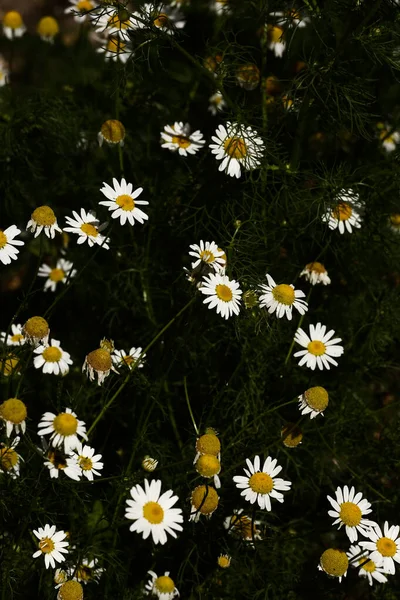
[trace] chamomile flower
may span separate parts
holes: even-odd
[[[253,519],[244,513],[243,509],[234,509],[233,514],[224,520],[224,526],[228,531],[229,534],[248,543],[253,546],[253,541],[262,539],[260,526],[262,522]]]
[[[20,464],[22,457],[16,452],[15,448],[18,444],[20,440],[18,436],[14,438],[11,444],[0,444],[0,475],[3,473],[9,475],[13,480],[20,475]]]
[[[368,557],[375,563],[377,567],[383,567],[385,573],[395,575],[395,561],[400,564],[400,539],[399,534],[400,528],[398,525],[389,527],[388,521],[385,521],[383,530],[377,525],[364,535],[371,541],[360,541],[358,545],[372,552]]]
[[[57,21],[54,17],[46,16],[41,18],[37,26],[37,32],[42,40],[50,43],[54,43],[54,38],[59,32],[59,26]]]
[[[82,471],[82,475],[86,477],[90,481],[94,481],[94,475],[101,476],[100,470],[102,470],[104,465],[101,461],[103,455],[95,454],[95,450],[87,445],[83,446],[82,443],[79,443],[75,451],[78,465]]]
[[[99,562],[97,558],[90,560],[87,558],[83,558],[77,565],[73,565],[69,570],[69,574],[72,579],[85,584],[92,582],[99,583],[102,573],[106,570],[103,568],[98,566],[98,562]]]
[[[251,91],[257,88],[260,82],[261,74],[260,76],[260,71],[256,64],[252,63],[247,63],[239,67],[236,72],[236,79],[240,87],[241,87],[248,91]]]
[[[111,217],[116,220],[118,217],[122,226],[128,221],[131,226],[135,225],[135,220],[142,224],[150,217],[140,209],[138,205],[149,205],[148,201],[136,199],[141,195],[143,188],[140,187],[133,191],[133,185],[122,178],[119,184],[117,179],[113,178],[113,187],[104,182],[100,191],[109,199],[98,203],[107,207],[112,212]]]
[[[400,130],[394,130],[392,126],[387,123],[378,122],[377,127],[379,134],[379,138],[381,141],[383,148],[389,153],[393,152],[396,148],[400,141]]]
[[[134,28],[134,24],[127,10],[109,6],[103,11],[100,16],[93,14],[92,22],[96,29],[96,32],[108,35],[118,36],[122,39],[128,41],[130,40],[129,31]]]
[[[211,11],[216,13],[218,15],[229,14],[231,11],[229,4],[229,0],[211,0],[210,7]]]
[[[124,125],[118,120],[113,119],[109,119],[103,123],[97,137],[100,148],[105,140],[108,145],[118,145],[118,144],[122,147],[124,146],[124,142],[126,131]]]
[[[23,246],[24,242],[19,240],[13,239],[22,232],[14,224],[5,230],[0,230],[0,261],[5,265],[10,264],[12,260],[16,260],[19,250],[14,247],[16,246]]]
[[[68,574],[65,570],[58,568],[57,568],[54,574],[53,580],[56,585],[55,584],[55,589],[58,589],[64,583],[68,580]]]
[[[147,472],[151,473],[152,472],[157,468],[158,464],[158,460],[149,456],[150,455],[146,455],[143,459],[141,465],[143,469]]]
[[[77,581],[73,580],[69,580],[61,585],[57,595],[57,600],[83,600],[84,596],[83,595],[83,589],[81,584]]]
[[[281,491],[290,491],[291,483],[275,476],[282,470],[282,466],[277,466],[277,459],[272,459],[269,455],[261,468],[260,458],[257,454],[254,459],[254,465],[248,458],[246,461],[248,469],[244,469],[246,476],[234,476],[233,480],[238,488],[243,490],[241,493],[245,500],[253,504],[257,502],[261,509],[271,510],[271,497],[283,503],[284,497]]]
[[[210,111],[213,116],[216,116],[218,112],[222,112],[226,107],[226,103],[221,92],[217,91],[217,92],[210,96],[209,99],[209,104],[208,111]]]
[[[152,480],[150,484],[146,478],[144,484],[144,488],[137,484],[131,488],[130,493],[132,500],[128,498],[125,517],[135,522],[130,526],[130,531],[135,531],[143,534],[143,539],[147,539],[151,533],[155,544],[165,544],[167,541],[167,533],[176,538],[177,536],[176,531],[182,531],[183,527],[179,524],[183,522],[182,510],[178,508],[172,508],[177,501],[179,497],[174,495],[172,490],[168,490],[161,495],[161,480]]]
[[[24,434],[26,430],[27,407],[19,398],[9,398],[0,405],[0,424],[2,420],[6,427],[6,435],[9,439],[14,429],[16,434],[20,433]]]
[[[223,318],[227,319],[234,314],[238,315],[240,311],[240,303],[242,292],[238,283],[234,280],[230,280],[227,276],[220,273],[212,273],[203,277],[203,285],[199,288],[201,293],[207,296],[202,303],[208,304],[208,308],[212,309],[216,308],[217,314],[220,314]]]
[[[8,346],[21,346],[25,344],[26,340],[25,336],[22,331],[22,324],[11,324],[11,333],[7,337],[6,341],[6,332],[0,332],[0,341],[4,343]]]
[[[149,581],[146,583],[144,593],[146,595],[152,595],[154,598],[155,596],[160,600],[171,600],[175,597],[180,595],[178,590],[175,585],[174,581],[169,577],[170,572],[166,571],[163,576],[159,576],[154,572],[149,569],[148,573],[151,577]]]
[[[215,489],[208,485],[199,485],[192,491],[190,499],[191,503],[191,511],[189,519],[191,521],[198,522],[202,515],[210,519],[212,515],[218,507],[219,501],[219,497]]]
[[[8,64],[3,57],[3,56],[0,55],[0,88],[8,83],[9,73],[9,68]]]
[[[50,330],[48,322],[42,317],[38,316],[35,316],[28,319],[23,326],[22,332],[25,337],[26,341],[35,347],[38,347],[39,345],[46,346],[48,345]]]
[[[318,570],[324,571],[326,573],[331,577],[337,577],[341,583],[342,577],[347,576],[349,561],[345,551],[338,549],[330,548],[325,550],[321,556],[320,561],[318,565]]]
[[[390,215],[388,223],[391,230],[397,234],[399,234],[400,232],[400,213],[394,213]]]
[[[230,567],[231,561],[232,560],[231,556],[230,556],[226,554],[220,554],[218,557],[217,562],[218,566],[223,569],[226,569]]]
[[[96,214],[92,211],[87,212],[82,208],[80,212],[80,217],[77,212],[73,211],[74,219],[70,217],[66,217],[68,227],[64,227],[64,231],[73,233],[79,235],[77,244],[83,244],[86,240],[91,248],[96,244],[100,245],[103,249],[109,249],[109,239],[99,233],[107,227],[108,223],[100,224],[99,220],[96,218]]]
[[[341,337],[332,339],[335,334],[335,330],[331,330],[326,333],[326,326],[319,323],[309,326],[309,335],[307,335],[303,329],[299,328],[295,334],[294,341],[306,349],[294,353],[294,357],[301,357],[299,361],[299,366],[305,365],[314,371],[317,366],[321,371],[325,368],[329,370],[331,365],[338,366],[337,362],[333,357],[338,358],[344,353],[344,347],[338,344],[342,341]]]
[[[302,443],[303,436],[303,432],[297,424],[293,423],[287,423],[281,430],[281,436],[282,442],[286,448],[294,448],[298,446],[298,445]]]
[[[114,368],[111,354],[114,350],[114,345],[112,340],[101,339],[99,348],[91,352],[86,356],[82,368],[82,372],[86,372],[90,380],[94,381],[97,376],[98,385],[102,385],[106,377],[110,374],[111,370],[117,373],[119,372]]]
[[[75,276],[77,271],[73,267],[73,263],[72,263],[62,258],[57,261],[56,267],[52,268],[45,263],[41,265],[38,272],[38,276],[47,278],[44,285],[44,291],[51,290],[49,291],[55,292],[58,283],[65,283],[68,277],[70,279]]]
[[[335,197],[335,206],[329,209],[322,217],[322,221],[328,223],[329,228],[332,230],[338,229],[341,235],[347,231],[352,234],[352,228],[361,228],[362,218],[361,214],[363,209],[362,205],[358,200],[359,196],[351,189],[346,190],[342,189],[339,194]]]
[[[367,500],[362,498],[362,492],[355,493],[355,487],[348,488],[346,484],[342,490],[339,486],[335,492],[336,500],[327,495],[327,497],[334,510],[329,510],[328,515],[336,519],[333,523],[333,525],[339,524],[339,530],[344,524],[347,535],[352,543],[356,542],[358,538],[358,533],[365,537],[368,533],[371,527],[376,527],[378,523],[362,518],[373,511],[370,508],[371,504]]]
[[[62,234],[62,230],[59,228],[56,217],[53,210],[48,206],[43,206],[37,207],[31,215],[31,219],[27,223],[26,229],[32,233],[34,233],[35,238],[39,236],[42,231],[44,232],[46,236],[52,239],[55,237],[56,231]]]
[[[146,355],[145,353],[141,357],[142,352],[142,348],[140,347],[136,348],[132,347],[127,354],[123,349],[114,351],[111,357],[113,363],[116,368],[120,368],[125,366],[132,370],[134,366],[138,363],[137,368],[142,368],[144,364],[143,361]],[[138,360],[141,355],[139,363]]]
[[[269,24],[267,27],[267,45],[269,50],[273,51],[277,58],[282,58],[283,54],[286,49],[286,41],[285,41],[283,28],[277,25],[273,25]]]
[[[274,18],[277,25],[281,26],[296,27],[302,28],[306,26],[311,20],[307,17],[303,17],[299,12],[294,9],[291,9],[283,12],[281,11],[270,13],[270,16]]]
[[[129,49],[129,47],[126,41],[122,41],[121,38],[115,35],[109,37],[105,45],[97,48],[96,53],[103,53],[106,60],[112,61],[116,61],[120,60],[122,63],[126,63],[133,53]]]
[[[225,268],[226,264],[226,254],[214,241],[210,242],[201,240],[199,244],[194,244],[190,245],[190,250],[189,255],[194,257],[196,260],[191,265],[192,269],[195,269],[203,263],[210,267],[216,272],[218,272]]]
[[[293,285],[281,284],[277,285],[270,275],[266,274],[268,285],[260,285],[260,289],[263,293],[259,298],[260,306],[267,308],[269,313],[272,314],[276,311],[276,316],[279,318],[286,316],[288,320],[292,320],[292,313],[293,307],[303,316],[308,309],[308,303],[300,298],[305,297],[305,293],[300,290],[295,290]]]
[[[56,448],[62,446],[66,454],[71,453],[74,449],[78,448],[80,443],[79,436],[87,440],[86,429],[85,423],[77,419],[76,415],[70,408],[66,408],[65,412],[62,412],[56,415],[50,412],[44,413],[38,426],[38,436],[44,436],[50,434],[50,445]]]
[[[51,478],[58,479],[59,473],[63,473],[68,477],[76,481],[80,481],[82,475],[82,471],[77,461],[77,457],[72,454],[66,454],[58,448],[49,448],[45,457],[44,465],[49,469]]]
[[[216,457],[220,462],[221,456],[221,444],[216,432],[210,428],[206,429],[206,433],[197,438],[195,447],[196,451],[196,455],[193,464],[195,464],[200,456],[205,455],[211,455]]]
[[[97,8],[98,4],[92,0],[69,0],[71,6],[65,9],[64,13],[68,14],[73,15],[75,21],[79,23],[83,23],[90,18],[90,14]]]
[[[363,552],[359,545],[352,545],[347,553],[350,563],[355,567],[359,566],[358,576],[363,577],[367,577],[370,586],[373,586],[374,580],[380,583],[386,583],[388,580],[385,575],[385,571],[383,567],[378,567],[373,560],[369,559],[369,553],[366,551]]]
[[[69,365],[73,365],[73,361],[70,358],[70,354],[62,350],[60,346],[60,342],[54,339],[47,345],[40,345],[34,349],[35,358],[34,359],[34,367],[37,369],[42,369],[43,373],[47,374],[62,375],[66,375],[69,371]]]
[[[38,546],[39,550],[32,555],[34,559],[44,554],[45,565],[48,569],[50,566],[55,569],[56,562],[60,563],[66,560],[64,554],[68,554],[68,543],[66,540],[67,535],[63,530],[57,531],[55,525],[51,526],[46,524],[44,528],[40,528],[37,530],[33,530],[34,535],[39,539]]]
[[[2,22],[4,35],[9,39],[12,40],[13,38],[20,37],[25,33],[26,29],[22,17],[20,13],[14,10],[13,10],[6,13],[3,17]]]
[[[226,127],[220,124],[212,138],[214,143],[209,145],[212,153],[218,161],[222,161],[219,167],[219,171],[225,171],[228,175],[238,178],[241,176],[241,169],[250,170],[257,168],[260,164],[265,146],[261,138],[257,137],[257,132],[250,127],[246,127],[237,123],[226,122]]]
[[[303,394],[298,397],[299,401],[299,409],[302,415],[310,414],[310,419],[312,419],[319,415],[323,416],[323,412],[327,407],[329,403],[329,397],[328,393],[325,388],[320,386],[316,386],[306,390]]]
[[[174,152],[178,151],[179,155],[186,156],[189,154],[195,154],[204,146],[205,142],[203,138],[203,134],[198,130],[190,134],[190,127],[188,123],[184,124],[183,122],[176,122],[172,125],[166,125],[163,132],[161,132],[162,147]]]
[[[318,262],[311,262],[313,263],[308,263],[300,274],[302,276],[309,282],[313,285],[316,285],[320,283],[324,285],[328,285],[331,283],[331,279],[329,278],[328,273],[326,269],[322,263]]]
[[[217,489],[221,487],[221,483],[219,478],[219,474],[221,470],[221,464],[219,459],[215,455],[209,454],[202,454],[195,463],[196,470],[202,477],[207,478],[213,478],[214,485]]]
[[[135,12],[132,17],[132,20],[136,29],[148,29],[155,28],[169,35],[174,35],[177,30],[183,28],[186,23],[182,13],[176,8],[165,5],[158,6],[151,3],[145,3],[141,9],[141,12]]]

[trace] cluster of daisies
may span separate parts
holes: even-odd
[[[22,16],[18,11],[12,10],[5,13],[1,21],[3,34],[10,40],[21,37],[26,33],[27,29]],[[36,25],[36,32],[44,42],[54,43],[54,39],[60,31],[59,23],[53,16],[43,16]]]
[[[361,492],[356,492],[354,487],[343,486],[343,489],[338,486],[334,498],[327,496],[333,510],[328,511],[329,516],[335,519],[332,525],[338,525],[339,529],[344,526],[347,535],[352,545],[347,552],[341,549],[331,548],[324,551],[320,558],[318,568],[332,577],[337,577],[340,582],[347,572],[349,566],[359,569],[358,573],[360,577],[367,577],[370,585],[375,581],[381,583],[387,582],[387,575],[395,575],[395,562],[400,563],[400,529],[398,525],[389,526],[388,522],[384,523],[383,529],[375,522],[363,517],[372,513],[371,505],[363,496]],[[366,539],[358,542],[359,535]]]

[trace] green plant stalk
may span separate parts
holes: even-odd
[[[294,336],[293,339],[287,355],[284,364],[284,366],[286,366],[291,356],[294,347],[295,341]],[[301,317],[299,321],[297,329],[301,327],[303,321],[307,313],[304,313]],[[306,301],[308,304],[312,291],[313,288],[311,287],[307,296]]]

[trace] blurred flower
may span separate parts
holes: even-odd
[[[143,200],[137,200],[144,189],[140,187],[133,191],[133,185],[122,178],[119,184],[117,179],[113,178],[113,187],[104,182],[100,191],[109,199],[98,203],[107,207],[112,213],[112,219],[120,218],[120,224],[124,225],[127,220],[132,227],[135,223],[135,220],[142,224],[149,218],[147,214],[142,211],[137,205],[148,205],[150,202]]]
[[[14,224],[5,230],[0,230],[0,260],[4,265],[10,264],[12,260],[16,260],[19,252],[20,251],[13,246],[23,246],[25,242],[18,240],[13,239],[22,232]]]
[[[195,154],[204,146],[205,142],[203,138],[203,134],[198,130],[190,134],[190,127],[187,122],[184,126],[183,122],[176,122],[172,125],[166,125],[163,132],[160,133],[163,142],[161,146],[174,152],[178,151],[179,155],[186,156],[189,154]]]
[[[230,280],[227,276],[220,273],[203,276],[203,286],[199,288],[201,293],[207,296],[202,303],[207,304],[209,309],[216,309],[217,314],[220,314],[223,318],[227,319],[234,314],[238,315],[240,311],[240,301],[242,293],[238,283],[234,280]]]
[[[86,429],[85,423],[77,419],[77,415],[70,408],[65,408],[67,410],[56,415],[50,412],[44,413],[38,425],[38,436],[44,436],[50,434],[50,444],[56,448],[62,445],[66,454],[71,453],[74,449],[79,448],[80,441],[77,436],[79,436],[87,440]]]
[[[2,443],[0,446],[0,476],[3,472],[8,475],[13,479],[20,475],[20,462],[22,459],[20,455],[15,451],[15,447],[19,444],[20,439],[17,435],[14,439],[11,444],[7,445]]]
[[[86,477],[90,481],[94,481],[94,475],[101,476],[100,470],[102,470],[104,465],[101,461],[102,455],[99,454],[95,455],[95,450],[87,445],[83,446],[81,442],[79,442],[75,450],[77,462],[79,466],[82,471],[82,475]]]
[[[22,332],[25,337],[26,341],[35,347],[40,345],[44,346],[48,345],[48,341],[50,333],[50,329],[47,321],[43,317],[35,316],[28,319],[23,326]]]
[[[361,517],[372,512],[371,505],[366,499],[362,499],[362,492],[356,494],[354,486],[349,489],[346,484],[342,490],[339,486],[335,492],[336,500],[327,495],[327,498],[334,509],[328,511],[329,516],[335,518],[333,525],[339,524],[339,529],[345,524],[346,534],[352,543],[356,542],[358,538],[358,533],[366,537],[371,527],[376,527],[377,523]]]
[[[302,300],[301,298],[305,297],[305,293],[300,290],[295,290],[293,285],[281,284],[277,285],[270,275],[266,274],[268,285],[260,284],[260,289],[263,293],[259,298],[260,306],[261,308],[266,307],[271,315],[276,311],[276,316],[279,318],[286,316],[288,320],[292,320],[292,313],[293,307],[302,315],[304,315],[308,309],[308,305],[306,301]]]
[[[400,213],[396,213],[389,216],[389,225],[392,230],[396,233],[400,233]]]
[[[96,49],[96,53],[104,53],[105,59],[115,61],[119,60],[123,63],[126,63],[133,53],[128,48],[127,43],[123,41],[117,36],[110,36],[106,44]]]
[[[134,28],[134,23],[130,16],[129,12],[126,9],[117,7],[107,7],[101,14],[100,16],[95,13],[92,17],[92,23],[95,27],[97,33],[102,33],[108,35],[114,34],[127,41],[130,41],[129,30]]]
[[[260,71],[256,64],[249,63],[239,66],[236,72],[236,78],[239,86],[247,90],[247,91],[251,91],[257,88],[260,82]]]
[[[132,369],[138,360],[141,355],[142,351],[141,347],[136,348],[132,347],[127,355],[123,349],[114,351],[111,357],[115,367],[121,367],[126,366],[130,369]],[[143,368],[143,361],[146,355],[145,353],[141,358],[137,368]]]
[[[209,145],[212,153],[216,155],[216,160],[222,161],[219,167],[219,171],[225,171],[229,176],[241,177],[241,166],[246,170],[251,170],[258,167],[264,151],[264,144],[260,137],[256,137],[257,133],[250,127],[246,127],[236,123],[226,122],[226,129],[224,125],[219,125],[216,131],[216,136],[212,136],[212,140],[216,143]]]
[[[27,224],[27,230],[34,234],[35,239],[43,230],[46,236],[53,239],[55,236],[56,231],[62,233],[62,230],[59,228],[56,217],[53,210],[48,206],[43,206],[36,208],[32,214],[30,219]]]
[[[298,396],[299,402],[299,409],[302,415],[310,414],[310,419],[314,418],[320,414],[323,416],[323,411],[327,408],[329,401],[329,397],[328,393],[325,388],[320,386],[316,386],[308,389],[302,395]]]
[[[390,124],[386,123],[378,122],[377,127],[379,135],[379,139],[381,140],[383,148],[389,153],[393,152],[400,141],[400,130],[394,130]]]
[[[4,35],[11,40],[15,37],[21,37],[25,33],[26,29],[22,17],[20,13],[16,11],[8,11],[3,17],[2,22]]]
[[[286,48],[286,42],[284,39],[284,32],[281,26],[273,25],[269,24],[267,27],[267,41],[268,49],[274,52],[274,53],[277,58],[281,58]]]
[[[0,88],[8,83],[9,72],[8,63],[7,63],[2,55],[0,55]]]
[[[229,555],[225,554],[220,554],[217,560],[217,562],[218,566],[223,569],[229,568],[231,563],[231,558]]]
[[[342,189],[339,194],[335,197],[336,205],[328,210],[322,217],[322,221],[328,223],[330,229],[334,230],[338,228],[341,234],[345,233],[346,229],[350,234],[352,231],[352,227],[360,228],[362,220],[361,214],[362,206],[358,200],[359,196],[351,189],[346,190]]]
[[[367,577],[370,586],[372,586],[375,579],[380,583],[386,583],[388,580],[385,575],[385,571],[383,567],[377,567],[374,561],[370,560],[367,551],[362,555],[363,552],[359,545],[351,545],[347,554],[350,564],[355,567],[357,566],[354,561],[358,562],[359,568],[358,576],[363,577]]]
[[[209,97],[209,104],[210,102],[208,109],[214,117],[217,113],[218,112],[222,112],[226,107],[226,103],[221,92],[217,91],[217,92]]]
[[[190,250],[189,255],[195,257],[196,261],[191,264],[192,269],[196,269],[202,263],[204,263],[216,272],[219,272],[226,267],[226,255],[224,251],[218,247],[218,246],[214,241],[210,242],[201,240],[199,244],[194,244],[190,245]]]
[[[73,365],[73,361],[70,358],[70,354],[64,351],[60,347],[60,342],[54,339],[47,345],[40,345],[34,349],[34,354],[39,355],[34,358],[34,367],[37,369],[42,368],[43,374],[66,375],[69,371],[69,365]]]
[[[69,0],[71,6],[65,9],[64,13],[68,14],[73,15],[75,22],[82,23],[90,18],[89,12],[93,12],[95,8],[97,8],[98,4],[92,0]]]
[[[262,469],[260,467],[260,458],[257,454],[254,459],[254,465],[248,458],[246,461],[248,469],[244,469],[246,476],[234,476],[233,480],[238,488],[244,490],[240,493],[245,499],[253,505],[256,501],[261,509],[271,510],[271,498],[277,499],[282,504],[284,497],[281,491],[290,491],[291,482],[275,477],[282,470],[282,466],[277,466],[277,459],[272,459],[269,455],[264,462]]]
[[[50,567],[55,568],[55,563],[65,561],[65,557],[62,555],[68,553],[68,542],[64,541],[67,535],[63,530],[56,531],[56,526],[51,526],[46,524],[44,528],[39,528],[37,531],[33,530],[34,535],[39,539],[38,545],[39,550],[33,554],[33,558],[37,558],[43,554],[46,568]]]
[[[242,509],[234,509],[233,514],[225,519],[224,526],[230,534],[252,545],[253,545],[253,540],[261,540],[261,532],[259,528],[260,524],[260,520],[255,520],[246,515]]]
[[[199,485],[191,492],[191,512],[188,520],[198,522],[202,514],[210,519],[212,515],[218,507],[219,497],[216,491],[213,487],[206,485]]]
[[[26,430],[27,407],[19,398],[9,398],[0,405],[0,422],[3,421],[6,427],[6,435],[9,439],[14,429],[16,434],[20,433],[24,434]]]
[[[158,598],[160,600],[171,600],[175,597],[180,595],[177,589],[173,580],[169,576],[169,571],[165,572],[163,576],[159,576],[153,571],[149,570],[148,573],[151,577],[149,581],[146,584],[144,592],[145,595],[151,595]]]
[[[93,211],[86,212],[82,207],[79,215],[76,211],[73,211],[74,219],[67,216],[66,220],[68,227],[64,227],[64,231],[70,232],[79,235],[77,244],[83,244],[86,240],[91,248],[96,244],[100,245],[103,249],[109,249],[108,243],[110,240],[99,233],[107,227],[107,222],[100,225],[99,221],[96,217],[96,213]]]
[[[109,144],[120,144],[120,146],[124,146],[125,132],[125,127],[120,121],[116,120],[106,120],[102,125],[99,133],[98,134],[98,142],[101,147],[104,140]]]
[[[82,471],[78,464],[76,456],[70,453],[66,454],[61,449],[57,448],[53,449],[49,448],[46,454],[44,464],[50,471],[50,478],[54,478],[58,479],[59,473],[62,472],[68,477],[76,481],[80,481],[82,475]]]
[[[58,260],[55,268],[51,268],[45,263],[40,266],[38,273],[38,277],[46,277],[47,279],[44,285],[44,291],[50,290],[55,293],[58,282],[65,283],[68,277],[70,279],[75,276],[77,271],[72,268],[74,264],[62,258]]]
[[[338,549],[329,548],[323,552],[320,558],[318,569],[323,571],[332,577],[338,577],[341,583],[342,577],[347,576],[347,571],[349,562],[347,557],[346,552]]]
[[[54,43],[55,36],[59,33],[59,27],[58,23],[56,19],[50,16],[45,16],[40,19],[37,26],[37,32],[43,41],[47,42]]]
[[[218,476],[221,470],[221,466],[220,461],[217,457],[211,454],[201,454],[198,458],[195,464],[196,471],[204,478],[213,478],[214,485],[217,489],[221,487],[220,480]]]
[[[295,342],[307,349],[294,353],[294,357],[300,357],[299,366],[305,365],[313,370],[317,367],[321,370],[326,369],[330,370],[330,364],[338,367],[338,363],[331,357],[338,357],[342,355],[344,351],[343,346],[337,345],[343,340],[340,338],[330,339],[334,336],[335,331],[331,330],[326,334],[326,326],[319,323],[316,325],[309,325],[309,337],[301,327],[295,333]]]
[[[302,28],[306,26],[306,24],[310,22],[310,19],[307,17],[302,17],[300,13],[294,9],[291,9],[283,12],[281,11],[270,13],[270,16],[276,19],[276,24],[280,26],[297,27]]]
[[[24,335],[22,331],[22,324],[11,324],[11,334],[7,335],[7,341],[6,338],[7,332],[0,332],[0,341],[4,343],[8,346],[21,346],[25,344],[26,340]]]
[[[177,30],[183,28],[186,23],[184,16],[177,8],[165,5],[158,5],[150,3],[145,3],[141,8],[141,12],[134,12],[132,19],[135,28],[140,29],[154,27],[169,35],[174,35]]]
[[[377,524],[366,533],[362,534],[372,541],[360,541],[359,544],[361,547],[371,551],[369,558],[379,567],[383,567],[385,573],[395,575],[395,561],[400,564],[400,539],[399,534],[400,528],[398,525],[389,527],[388,521],[385,521],[383,531]]]
[[[219,15],[225,14],[229,14],[231,12],[229,4],[229,0],[211,0],[210,7],[210,9],[214,12]]]
[[[328,273],[323,264],[318,262],[314,262],[312,263],[308,263],[300,274],[300,276],[304,276],[307,281],[314,285],[321,283],[324,285],[327,285],[331,283]]]

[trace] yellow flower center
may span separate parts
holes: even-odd
[[[5,420],[10,422],[14,424],[20,424],[26,419],[27,415],[27,409],[25,404],[20,400],[16,398],[10,398],[2,403],[0,406],[0,416]]]
[[[191,144],[191,142],[187,137],[183,136],[172,136],[172,138],[171,142],[178,145],[180,148],[184,148],[184,149],[188,148]]]
[[[125,127],[120,121],[116,120],[108,120],[102,124],[101,129],[101,134],[108,142],[113,143],[118,143],[122,141],[125,137]]]
[[[18,453],[12,448],[4,447],[0,449],[0,463],[3,470],[10,471],[18,462]]]
[[[93,466],[93,463],[91,459],[87,457],[81,456],[79,456],[79,466],[80,466],[82,470],[92,470]]]
[[[244,539],[250,540],[254,537],[260,533],[254,522],[252,528],[252,520],[248,516],[244,515],[240,516],[236,515],[232,515],[230,523],[235,533]]]
[[[203,485],[196,487],[191,496],[191,500],[192,504],[197,511],[204,515],[209,515],[213,513],[216,509],[218,505],[219,499],[217,492],[214,488]]]
[[[59,600],[83,600],[83,590],[82,586],[79,582],[72,580],[66,582],[60,587],[59,592]]]
[[[45,361],[48,362],[57,362],[62,358],[62,354],[61,350],[57,347],[54,347],[50,346],[43,351],[42,355]]]
[[[318,262],[314,262],[306,265],[306,269],[311,272],[315,272],[319,274],[326,273],[326,270],[323,264]]]
[[[351,216],[353,211],[351,206],[349,203],[343,202],[339,202],[337,206],[332,210],[332,214],[333,218],[338,219],[336,220],[343,221],[348,220]]]
[[[59,268],[55,268],[50,271],[49,278],[52,281],[57,283],[63,280],[65,276],[65,272],[61,269]]]
[[[112,363],[110,352],[102,348],[100,348],[91,352],[87,355],[86,359],[88,363],[94,370],[99,371],[108,371],[111,369]]]
[[[15,11],[8,11],[3,18],[3,25],[12,29],[16,29],[20,28],[23,24],[23,21],[21,16],[19,12]]]
[[[111,28],[116,28],[120,30],[122,29],[126,29],[128,28],[130,24],[129,20],[129,16],[128,14],[126,19],[120,19],[118,14],[114,14],[116,15],[111,16],[108,21],[108,27]]]
[[[63,436],[67,436],[75,434],[77,430],[78,426],[78,421],[75,416],[69,413],[60,413],[54,418],[53,425],[55,432]]]
[[[231,562],[231,557],[230,557],[227,555],[220,555],[217,560],[218,566],[224,569],[229,567]]]
[[[11,336],[11,341],[15,343],[18,343],[24,340],[24,336],[21,334],[16,334]]]
[[[54,550],[55,546],[53,540],[47,537],[44,537],[46,538],[42,538],[39,542],[38,545],[41,551],[46,554],[51,552]]]
[[[276,43],[280,42],[283,35],[283,30],[282,28],[278,26],[268,25],[267,29],[269,42]]]
[[[154,18],[153,23],[156,27],[161,28],[171,28],[172,24],[168,16],[164,13],[159,13],[155,19]]]
[[[42,206],[35,209],[31,216],[32,220],[34,220],[37,224],[41,226],[48,227],[56,223],[56,219],[55,215],[53,211],[50,207],[46,206]]]
[[[48,460],[53,464],[56,469],[61,470],[65,469],[67,466],[66,458],[62,452],[57,449],[56,449],[49,451],[47,455]]]
[[[329,397],[328,393],[324,387],[318,386],[310,388],[304,393],[305,399],[309,407],[317,411],[323,411],[328,405],[329,401]]]
[[[81,225],[80,228],[87,236],[97,237],[98,233],[98,231],[96,228],[96,227],[89,223],[85,223]]]
[[[19,359],[13,355],[9,354],[6,359],[0,361],[0,373],[1,373],[5,376],[9,376],[16,371],[19,370]]]
[[[115,201],[124,211],[131,211],[135,208],[135,203],[132,197],[128,195],[124,194],[126,195],[121,195],[116,198]]]
[[[307,347],[309,353],[310,353],[316,356],[320,356],[324,355],[326,351],[326,347],[324,343],[318,340],[314,340],[309,343]]]
[[[203,454],[198,459],[195,466],[198,473],[204,477],[212,477],[220,472],[221,467],[220,462],[217,457],[213,455]]]
[[[390,217],[390,221],[392,225],[398,228],[400,228],[400,214],[398,213],[396,214],[392,214]],[[1,232],[0,235],[0,248],[2,247],[1,244]]]
[[[233,297],[232,290],[226,285],[222,284],[218,284],[215,289],[218,298],[223,301],[225,302],[229,302],[231,301]]]
[[[201,454],[205,454],[217,456],[220,452],[221,446],[219,438],[214,434],[210,433],[206,433],[198,438],[196,442],[196,450]]]
[[[293,304],[295,300],[295,292],[293,288],[289,285],[285,284],[279,284],[272,290],[272,294],[275,300],[280,303],[289,306]]]
[[[59,31],[59,27],[58,23],[55,18],[51,17],[52,16],[48,16],[42,18],[39,22],[37,27],[37,31],[39,35],[43,36],[54,37]]]
[[[375,561],[369,560],[368,562],[364,562],[366,557],[359,559],[358,563],[360,564],[358,565],[362,565],[362,569],[370,573],[372,573],[376,570],[376,566],[374,562]]]
[[[320,564],[323,570],[328,574],[332,576],[341,577],[346,573],[348,566],[348,559],[346,554],[344,551],[330,548],[323,553],[320,558]]]
[[[246,83],[258,83],[260,76],[260,72],[256,64],[248,64],[241,66],[238,70],[237,75],[239,79]]]
[[[33,338],[41,339],[45,337],[49,332],[49,326],[47,322],[44,318],[40,317],[32,317],[25,323],[24,328],[24,332],[29,336]]]
[[[129,355],[128,355],[121,358],[120,364],[125,365],[126,365],[129,367],[135,363],[136,362],[135,358]]]
[[[290,9],[287,13],[288,17],[292,19],[300,20],[301,19],[300,15],[299,11],[298,13],[295,9]]]
[[[8,239],[7,241],[7,236],[4,234],[2,230],[0,230],[0,249],[4,248],[6,246]]]
[[[76,5],[76,10],[77,10],[82,13],[84,13],[93,9],[94,7],[93,3],[89,0],[79,0]]]
[[[392,539],[385,537],[381,537],[376,543],[377,549],[381,554],[382,556],[387,557],[392,557],[396,554],[397,550],[397,547],[395,543]]]
[[[200,259],[204,262],[208,263],[212,263],[215,259],[214,255],[208,250],[204,250],[200,252]]]
[[[160,593],[169,594],[173,592],[175,588],[175,584],[173,580],[168,576],[164,575],[157,578],[154,585]]]
[[[287,447],[291,448],[296,447],[302,442],[303,434],[301,430],[295,423],[289,423],[283,427],[281,433],[283,444]]]
[[[93,579],[93,570],[87,565],[79,565],[75,573],[76,578],[81,580],[87,582]]]
[[[233,137],[229,137],[231,138],[227,138],[223,145],[225,151],[231,158],[238,159],[242,159],[246,157],[247,153],[247,146],[243,138]]]
[[[340,505],[340,517],[344,524],[350,527],[356,526],[360,523],[362,516],[361,509],[357,505],[352,502],[345,502]]]
[[[164,510],[158,502],[151,501],[146,503],[143,507],[143,517],[152,524],[158,524],[164,521]]]
[[[267,473],[259,472],[252,475],[249,480],[249,485],[252,490],[257,493],[264,494],[269,494],[272,490],[274,486],[273,480]]]
[[[114,37],[110,37],[107,44],[107,50],[110,52],[119,53],[123,52],[126,45],[124,42],[123,42],[118,38]]]

